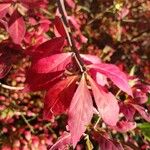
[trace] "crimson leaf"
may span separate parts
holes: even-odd
[[[20,44],[24,38],[26,30],[25,23],[22,16],[16,11],[15,10],[11,17],[9,21],[9,23],[8,32],[10,36],[15,44]]]
[[[55,115],[65,112],[68,108],[69,106],[74,93],[76,88],[76,84],[75,83],[77,78],[76,76],[72,76],[70,77],[66,77],[68,78],[64,79],[57,83],[51,88],[49,90],[46,95],[44,102],[44,119],[50,119],[53,113]]]
[[[41,73],[46,73],[58,71],[65,70],[66,65],[71,61],[71,53],[60,53],[62,54],[57,54],[50,56],[39,59],[33,64],[32,69],[36,71],[34,72]]]
[[[6,17],[5,16],[8,11],[8,7],[9,8],[11,4],[9,3],[1,3],[0,6],[0,18]]]
[[[64,40],[66,40],[62,37],[57,37],[59,38],[54,38],[43,43],[38,46],[39,47],[27,49],[26,54],[31,55],[29,56],[33,56],[34,60],[37,59],[44,57],[51,56],[49,55],[60,53],[62,50],[64,44]]]
[[[61,17],[56,16],[54,22],[54,24],[57,30],[62,37],[66,37],[66,32],[64,28],[64,26],[60,18]]]
[[[32,69],[29,69],[26,74],[26,87],[24,88],[24,92],[35,91],[42,90],[46,90],[53,86],[55,83],[56,85],[56,82],[60,81],[63,75],[63,71],[55,72],[44,74],[35,73]]]

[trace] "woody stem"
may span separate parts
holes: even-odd
[[[75,45],[74,39],[72,35],[70,27],[68,21],[66,14],[66,11],[64,5],[64,0],[56,0],[58,7],[60,13],[62,18],[61,17],[62,21],[62,22],[64,26],[66,33],[68,42],[71,48],[71,49],[75,54],[75,59],[82,73],[83,72],[85,71],[85,67],[80,55],[78,50],[77,49]]]

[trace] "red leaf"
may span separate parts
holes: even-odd
[[[69,117],[68,121],[69,129],[71,133],[72,141],[74,147],[75,147],[77,143],[80,139],[80,138],[85,131],[86,129],[86,124],[87,126],[90,122],[92,118],[93,114],[93,108],[92,99],[90,93],[88,89],[84,75],[83,75],[80,82],[78,87],[75,93],[71,102],[71,104],[69,110]]]
[[[134,122],[123,121],[119,121],[116,126],[112,127],[110,127],[119,132],[120,132],[124,133],[134,129],[135,127],[136,129],[136,123]]]
[[[109,92],[108,93],[104,92],[102,88],[98,87],[91,77],[89,75],[88,78],[90,82],[94,97],[98,110],[101,116],[105,123],[109,124],[107,125],[112,125],[112,126],[116,125],[117,122],[119,118],[119,108],[118,103],[115,97]]]
[[[150,113],[148,113],[148,110],[141,106],[135,104],[131,104],[139,113],[146,121],[150,122]]]
[[[0,6],[0,18],[1,18],[5,17],[6,13],[7,13],[9,8],[11,4],[7,3],[1,3]]]
[[[135,103],[139,104],[143,104],[147,102],[148,100],[148,96],[147,98],[146,92],[144,92],[140,89],[135,89],[133,92],[134,99]]]
[[[71,62],[71,53],[60,53],[62,54],[58,54],[52,55],[48,57],[42,58],[38,60],[33,64],[32,69],[36,71],[38,73],[47,73],[52,72],[65,70],[66,65]]]
[[[102,64],[98,64],[90,65],[89,67],[94,69],[98,72],[102,73],[103,74],[112,80],[114,83],[115,84],[123,91],[132,96],[132,92],[130,87],[128,83],[128,80],[125,74],[116,66],[112,64],[108,64],[100,63]]]
[[[31,49],[29,52],[27,51],[28,54],[34,57],[34,59],[36,59],[49,56],[53,54],[56,54],[61,52],[64,45],[64,40],[66,40],[62,37],[57,37],[59,38],[55,38],[47,41],[41,44],[36,48],[35,49]]]
[[[76,88],[76,84],[75,84],[77,77],[75,76],[71,76],[67,78],[63,80],[62,80],[54,85],[52,88],[50,88],[46,95],[44,102],[44,119],[51,119],[52,114],[57,115],[63,113],[67,110],[70,105],[70,103]]]
[[[109,139],[105,137],[100,135],[98,133],[94,134],[94,136],[95,140],[96,138],[96,142],[97,140],[100,146],[100,150],[124,150],[121,144],[115,141]]]
[[[120,103],[120,112],[122,112],[127,120],[131,121],[135,120],[133,118],[136,111],[134,108],[134,106],[133,108],[130,104],[126,103]]]
[[[64,28],[64,26],[60,18],[61,17],[56,16],[54,22],[54,24],[57,30],[62,37],[66,37],[66,32]]]
[[[50,149],[51,150],[57,150],[57,149],[61,150],[65,150],[66,145],[69,145],[71,142],[71,134],[67,132],[63,133],[63,134],[58,140]]]
[[[26,74],[26,84],[27,84],[25,88],[24,87],[24,92],[34,91],[43,90],[47,90],[57,82],[60,81],[63,75],[63,72],[62,71],[50,73],[44,74],[40,74],[36,73],[31,69],[29,69]]]
[[[1,58],[0,56],[0,79],[4,77],[5,77],[6,74],[10,71],[11,67],[10,61],[5,60],[5,58]]]
[[[11,57],[10,51],[7,50],[9,49],[5,49],[2,44],[1,42],[1,44],[0,47],[1,45],[0,52],[0,80],[2,78],[8,73],[12,66],[11,65],[11,59],[10,61]]]
[[[12,15],[9,22],[8,32],[10,36],[15,44],[20,44],[24,38],[26,30],[25,23],[22,16],[16,11],[12,14]]]
[[[18,58],[22,56],[23,52],[22,54],[22,48],[19,46],[10,42],[11,41],[5,40],[4,41],[0,43],[0,78],[2,78],[9,72],[11,68],[13,63],[15,63],[18,59]]]
[[[46,3],[44,0],[35,0],[29,1],[31,0],[20,0],[21,3],[27,7],[31,8],[31,9],[43,7]]]

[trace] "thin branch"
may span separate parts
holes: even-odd
[[[67,15],[64,4],[64,0],[56,0],[58,7],[60,13],[62,18],[62,22],[64,26],[66,33],[68,42],[72,50],[75,54],[75,59],[82,73],[83,72],[86,70],[86,69],[83,62],[77,49],[75,45],[74,39],[72,35],[70,27],[68,22]]]
[[[116,43],[116,47],[117,46],[124,44],[129,44],[133,43],[133,44],[138,42],[138,37],[139,39],[142,35],[143,37],[143,34],[147,33],[145,34],[149,34],[150,33],[150,29],[146,29],[148,30],[145,30],[132,37],[129,39],[123,41],[119,41]]]
[[[95,131],[99,123],[101,118],[99,117],[96,122],[93,128],[94,128]]]
[[[27,125],[32,133],[34,133],[35,132],[32,126],[23,114],[22,112],[21,115],[21,116],[24,121]]]
[[[0,87],[10,90],[23,90],[25,88],[23,87],[15,87],[7,85],[0,83]]]

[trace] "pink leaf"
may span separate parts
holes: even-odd
[[[148,113],[148,110],[141,106],[135,104],[131,104],[139,113],[146,121],[150,122],[150,113]]]
[[[70,63],[71,59],[71,53],[63,53],[59,54],[56,54],[48,57],[42,58],[38,60],[33,64],[32,69],[36,71],[34,72],[41,73],[47,73],[52,72],[65,70],[66,65],[69,63]]]
[[[92,118],[93,114],[93,108],[92,99],[90,93],[88,89],[84,75],[83,75],[80,82],[78,87],[75,93],[71,102],[71,104],[69,110],[69,116],[68,123],[71,134],[73,146],[75,147],[77,143],[80,139],[80,138],[85,131],[86,129],[86,124],[87,126],[90,122]]]
[[[77,22],[77,18],[74,16],[68,16],[69,21],[70,21],[76,30],[80,30],[80,25],[78,20]]]
[[[80,41],[83,43],[87,43],[88,42],[88,38],[85,37],[79,29],[78,34],[80,38]]]
[[[119,14],[118,19],[122,19],[128,15],[130,11],[129,12],[129,8],[123,7],[125,8],[122,8],[118,14],[118,16]]]
[[[84,60],[87,65],[90,64],[96,64],[101,63],[101,62],[100,58],[96,57],[98,56],[86,54],[82,54],[80,55],[83,60]]]
[[[112,125],[112,126],[116,125],[117,122],[119,118],[119,108],[118,103],[115,97],[109,92],[108,93],[104,92],[102,88],[98,87],[91,77],[89,75],[88,78],[90,82],[94,97],[98,110],[101,116],[105,123],[109,124],[107,125]]]
[[[20,44],[24,38],[26,30],[25,23],[22,16],[16,11],[12,14],[12,15],[9,22],[8,32],[10,36],[15,44]]]
[[[76,76],[73,76],[69,77],[56,83],[52,88],[50,88],[46,95],[44,102],[44,119],[51,119],[52,114],[57,115],[63,113],[67,110],[70,105],[70,103],[76,88],[76,84],[75,83],[77,78]]]
[[[0,18],[1,18],[5,17],[6,13],[7,13],[9,8],[11,4],[7,3],[1,3],[0,6]]]
[[[120,132],[124,133],[134,129],[135,127],[136,129],[136,123],[134,122],[123,121],[119,121],[116,126],[112,127],[114,129],[119,132]]]
[[[57,149],[61,150],[64,150],[67,144],[68,146],[71,142],[71,134],[67,132],[63,133],[63,134],[58,140],[50,149],[51,150],[59,150]]]
[[[123,91],[132,96],[132,92],[130,87],[128,83],[128,80],[125,74],[116,66],[112,64],[107,64],[102,63],[98,64],[90,65],[89,67],[96,70],[96,71],[101,73],[103,74],[112,80],[114,83],[115,84]]]
[[[107,79],[106,76],[105,76],[102,74],[93,69],[92,69],[88,72],[90,72],[90,74],[97,84],[103,86],[108,85]]]
[[[5,21],[1,19],[0,20],[0,27],[7,29],[5,30],[8,31],[8,25],[7,21]]]
[[[66,2],[68,5],[69,6],[73,9],[75,8],[75,4],[74,0],[66,0]]]

